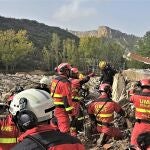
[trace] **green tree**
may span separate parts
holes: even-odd
[[[50,50],[48,50],[45,46],[42,51],[42,52],[44,63],[46,66],[47,70],[51,69],[50,68],[51,60],[51,54]]]
[[[80,39],[79,49],[80,57],[80,62],[83,70],[87,70],[89,65],[90,66],[91,66],[90,68],[94,70],[95,67],[99,65],[98,64],[99,60],[105,60],[109,62],[118,68],[121,67],[122,67],[123,61],[124,61],[122,57],[123,55],[123,50],[121,46],[115,42],[113,41],[111,41],[105,38],[88,37],[84,37]]]
[[[149,57],[150,59],[150,31],[146,33],[142,39],[140,39],[137,45],[137,50],[134,52],[141,55],[142,56]],[[146,68],[150,68],[150,65],[149,64],[145,64],[142,62],[140,62],[132,60],[127,62],[127,66],[130,68],[138,68],[142,69]]]
[[[52,52],[53,57],[54,56],[57,67],[61,61],[62,60],[60,60],[62,55],[61,52],[62,54],[61,45],[61,41],[59,36],[55,33],[53,33],[52,36],[52,40],[50,44],[50,48]]]
[[[27,32],[24,30],[20,30],[17,32],[16,32],[13,30],[7,30],[5,31],[0,31],[0,55],[1,61],[5,64],[6,68],[6,71],[8,71],[9,67],[13,70],[12,71],[14,70],[16,65],[17,65],[17,62],[34,49],[32,42],[29,41],[27,36]]]
[[[63,62],[68,62],[73,65],[76,66],[78,66],[78,50],[77,45],[75,41],[76,40],[69,39],[69,38],[63,41],[63,47],[62,58]]]

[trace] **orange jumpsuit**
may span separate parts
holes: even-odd
[[[18,136],[19,134],[19,132],[16,126],[12,120],[12,116],[10,115],[9,114],[6,118],[0,119],[0,150],[10,150],[15,144],[16,146]]]
[[[135,114],[136,122],[133,129],[131,136],[131,145],[137,145],[137,138],[139,135],[140,134],[147,131],[150,131],[150,92],[144,93],[146,92],[144,92],[139,95],[132,95],[130,98],[130,102],[132,102],[134,104],[135,108]]]
[[[58,125],[59,130],[62,132],[69,132],[70,130],[70,126],[69,113],[71,113],[73,108],[72,106],[71,89],[71,84],[70,82],[65,76],[61,75],[52,80],[51,89],[51,96],[53,97],[54,103],[56,107],[54,111],[54,116],[56,117]]]
[[[73,112],[72,114],[73,118],[71,122],[71,135],[76,136],[77,134],[77,130],[81,130],[83,127],[83,122],[84,116],[82,111],[81,108],[80,103],[82,99],[83,101],[83,97],[79,94],[79,92],[82,87],[82,85],[89,81],[90,77],[91,76],[87,76],[82,79],[76,79],[72,78],[70,79],[72,91],[72,95],[73,107],[74,107]]]
[[[106,95],[102,95],[96,100],[91,103],[88,107],[88,113],[91,114],[95,115],[96,116],[97,130],[97,131],[101,133],[105,133],[107,135],[111,137],[115,137],[118,138],[122,137],[122,133],[121,132],[118,128],[112,127],[114,126],[110,123],[114,120],[114,112],[121,113],[123,113],[123,111],[119,105],[118,104],[107,97],[107,93]],[[99,111],[103,105],[105,106],[102,109],[99,113]],[[107,99],[107,103],[105,105],[103,104],[106,102]]]

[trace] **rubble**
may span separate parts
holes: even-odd
[[[134,86],[135,82],[135,81],[140,80],[146,77],[146,78],[150,78],[150,70],[139,70],[129,69],[115,75],[114,79],[113,88],[112,86],[113,91],[112,95],[114,100],[120,103],[126,111],[126,112],[131,113],[131,106],[128,100],[128,90]],[[19,85],[24,87],[24,89],[32,88],[36,86],[39,82],[42,77],[43,77],[44,73],[42,75],[41,71],[39,74],[22,73],[10,74],[0,74],[0,101],[5,101],[11,93],[16,85]],[[113,139],[106,144],[102,147],[98,146],[96,143],[91,140],[92,141],[87,140],[84,133],[78,136],[85,145],[87,150],[102,150],[106,149],[111,150],[125,150],[129,145],[129,136],[126,138],[122,140],[117,141]],[[99,94],[95,87],[100,84],[99,83],[99,77],[92,77],[88,83],[87,84],[88,88],[89,87],[90,93],[89,100],[97,98]],[[127,123],[128,129],[126,129],[131,131],[132,125],[130,121],[128,122]],[[53,79],[53,76],[49,77]],[[124,122],[121,119],[120,122]],[[117,122],[118,126],[119,122]]]
[[[0,101],[5,101],[11,94],[11,93],[17,85],[21,86],[25,89],[32,88],[36,86],[39,82],[42,77],[42,75],[38,75],[22,74],[17,73],[15,74],[0,74],[0,89],[1,97]]]

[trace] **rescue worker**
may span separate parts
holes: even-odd
[[[105,144],[105,138],[107,139],[113,137],[115,137],[117,139],[124,137],[123,136],[122,132],[117,128],[113,127],[114,116],[114,112],[119,113],[117,114],[123,115],[125,114],[123,110],[116,102],[112,101],[111,96],[111,87],[110,85],[105,83],[100,85],[99,88],[100,95],[98,99],[93,101],[93,102],[89,104],[88,108],[88,112],[92,120],[95,121],[95,122],[97,126],[97,130],[99,133],[103,133],[105,135],[104,137],[104,141],[102,143],[104,142]]]
[[[0,150],[10,150],[13,146],[17,144],[17,139],[20,133],[19,132],[17,127],[13,121],[12,115],[10,114],[9,113],[8,108],[9,110],[9,105],[7,105],[11,103],[5,104],[4,103],[0,105],[0,110],[3,106],[3,111],[4,112],[0,111],[1,113],[0,115],[2,115],[2,117],[0,117]]]
[[[40,89],[45,91],[49,93],[50,93],[50,79],[47,77],[45,76],[40,80],[40,84],[36,87],[36,89]]]
[[[135,94],[130,97],[130,101],[135,107],[135,116],[136,122],[133,129],[131,136],[131,145],[137,145],[137,139],[138,135],[144,132],[149,132],[150,130],[150,79],[144,79],[140,81],[141,86],[142,90],[143,91],[139,94]]]
[[[102,74],[100,78],[100,83],[102,84],[103,83],[107,83],[111,85],[112,87],[113,82],[113,78],[114,76],[117,72],[114,68],[110,66],[110,64],[105,61],[100,61],[99,63],[99,67],[101,71],[101,75]]]
[[[74,107],[72,115],[73,117],[71,122],[71,126],[70,131],[71,129],[71,135],[76,136],[77,136],[77,131],[79,130],[81,131],[83,127],[83,118],[84,120],[83,109],[82,111],[80,104],[81,106],[81,103],[84,98],[80,93],[80,91],[82,87],[82,85],[89,81],[90,79],[94,74],[95,73],[92,73],[87,76],[85,76],[85,77],[81,79],[81,77],[79,80],[79,74],[80,76],[78,68],[74,67],[71,70],[71,78],[69,79],[71,83],[72,92],[72,96],[73,106]]]
[[[57,68],[58,76],[54,79],[52,80],[51,87],[51,95],[54,101],[55,107],[56,107],[54,111],[54,116],[56,117],[58,125],[58,127],[61,132],[68,133],[70,132],[70,125],[69,114],[73,113],[72,112],[73,107],[72,106],[71,89],[71,84],[69,80],[71,68],[70,64],[66,63],[61,63]]]
[[[25,132],[21,134],[18,139],[19,143],[12,148],[12,150],[33,150],[37,149],[44,150],[84,150],[84,147],[78,139],[71,136],[69,134],[63,133],[50,126],[49,122],[52,117],[52,112],[55,107],[52,99],[49,94],[45,91],[44,91],[37,89],[27,89],[14,96],[14,98],[11,103],[10,108],[10,112],[13,116],[15,122],[18,126],[20,130]]]

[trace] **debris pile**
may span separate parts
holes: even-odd
[[[128,100],[128,92],[131,88],[135,86],[136,82],[136,81],[140,80],[144,78],[150,78],[150,70],[141,70],[129,69],[115,75],[112,90],[113,88],[112,96],[113,100],[120,103],[121,105],[129,114],[133,112],[131,105]],[[33,74],[21,73],[17,73],[15,74],[0,74],[0,101],[2,101],[6,100],[13,90],[16,85],[20,85],[26,89],[35,87],[39,82],[43,75],[41,74],[37,74],[31,73]],[[113,139],[112,139],[106,144],[102,147],[97,146],[96,142],[94,138],[91,138],[92,140],[86,138],[86,137],[85,133],[81,133],[80,132],[79,137],[84,144],[86,145],[86,149],[93,150],[109,149],[110,150],[125,150],[129,145],[129,133],[128,135],[125,139],[117,141]],[[99,94],[97,89],[96,88],[97,85],[99,85],[99,77],[92,77],[88,83],[86,84],[89,88],[90,94],[88,98],[90,100],[94,98],[97,98]],[[129,121],[127,124],[128,128],[120,127],[124,130],[128,130],[130,131],[132,130],[132,126],[133,124]],[[120,120],[116,119],[118,120],[114,123],[116,125],[114,126],[119,126],[123,121],[120,117]],[[53,79],[53,76],[49,77]],[[95,135],[95,138],[97,138],[97,135]]]

